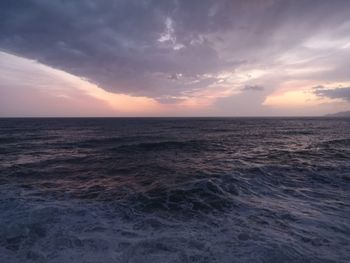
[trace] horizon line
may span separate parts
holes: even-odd
[[[320,115],[311,115],[295,116],[291,115],[289,116],[283,115],[279,116],[273,115],[270,115],[266,116],[6,116],[0,117],[0,119],[78,119],[76,118],[85,119],[90,119],[94,118],[95,119],[118,118],[122,119],[131,118],[325,118],[329,117],[336,118],[346,118],[347,116]]]

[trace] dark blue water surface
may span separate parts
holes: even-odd
[[[350,262],[350,119],[305,118],[136,118],[112,119],[0,119],[0,262],[160,262]]]

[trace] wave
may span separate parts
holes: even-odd
[[[125,145],[122,145],[116,148],[114,148],[114,150],[119,151],[127,151],[125,152],[134,151],[139,151],[143,152],[154,151],[177,150],[183,150],[198,151],[204,148],[207,142],[206,142],[199,140],[189,140],[187,141],[169,141],[153,142],[141,143]]]
[[[28,262],[258,262],[348,262],[350,238],[349,218],[350,212],[350,133],[350,123],[334,119],[214,119],[189,119],[133,120],[123,119],[93,120],[43,120],[18,122],[7,120],[5,128],[0,126],[1,149],[0,162],[0,262]]]

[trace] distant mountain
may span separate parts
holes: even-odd
[[[340,112],[332,114],[328,114],[324,116],[328,117],[350,117],[350,111],[346,111],[344,112]]]

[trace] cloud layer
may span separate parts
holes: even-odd
[[[253,0],[249,1],[215,0],[171,0],[167,1],[137,0],[106,0],[100,1],[86,0],[74,1],[56,0],[1,0],[0,5],[0,50],[28,58],[86,79],[108,91],[135,96],[145,96],[156,100],[161,103],[175,103],[198,97],[200,102],[207,105],[221,98],[228,98],[247,91],[252,100],[261,103],[252,106],[257,112],[262,107],[261,94],[273,96],[278,93],[292,89],[304,89],[329,83],[344,83],[349,81],[347,70],[350,65],[350,1],[344,0],[295,1],[291,0]],[[315,92],[315,95],[332,97],[322,92]]]

